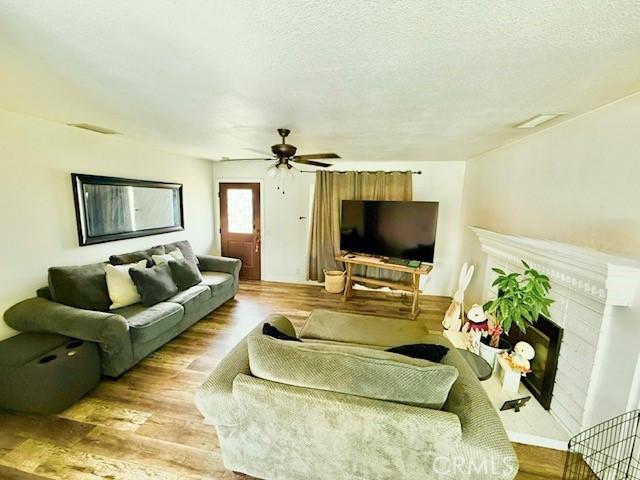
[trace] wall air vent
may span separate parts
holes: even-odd
[[[114,130],[87,123],[69,123],[68,126],[74,127],[102,134],[109,135],[121,135],[122,133]]]
[[[542,124],[552,120],[560,116],[566,115],[566,113],[550,113],[548,114],[540,114],[533,117],[519,124],[515,125],[515,128],[522,129],[535,128]]]

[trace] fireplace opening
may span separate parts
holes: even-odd
[[[549,410],[550,408],[557,367],[558,358],[562,339],[563,329],[546,317],[540,316],[533,326],[528,326],[526,332],[522,332],[518,329],[512,329],[508,338],[513,345],[520,341],[524,341],[532,345],[535,351],[535,356],[531,363],[531,372],[521,379],[523,383],[545,409]]]

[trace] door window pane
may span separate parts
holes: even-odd
[[[253,233],[253,191],[249,189],[227,189],[227,207],[228,233],[240,233],[249,234]]]

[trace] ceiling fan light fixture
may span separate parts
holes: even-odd
[[[272,164],[267,170],[267,175],[272,178],[275,178],[279,173],[278,166],[280,165],[276,164]]]
[[[294,166],[290,164],[288,164],[287,173],[288,177],[293,180],[298,176],[300,172],[299,169]]]

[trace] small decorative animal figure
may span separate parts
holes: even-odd
[[[446,313],[442,323],[443,327],[447,330],[458,332],[461,330],[462,324],[462,312],[464,301],[464,293],[469,284],[474,272],[474,265],[469,266],[465,261],[462,267],[459,275],[458,288],[453,296],[453,300]]]
[[[489,328],[488,319],[486,314],[483,309],[482,305],[474,304],[467,313],[467,318],[468,320],[463,327],[463,331],[469,332],[468,341],[468,349],[474,353],[479,354],[480,344],[480,339],[488,334]]]
[[[530,362],[535,356],[535,350],[529,343],[522,341],[516,344],[512,353],[507,358],[512,368],[521,372],[524,377],[527,373],[531,371]]]

